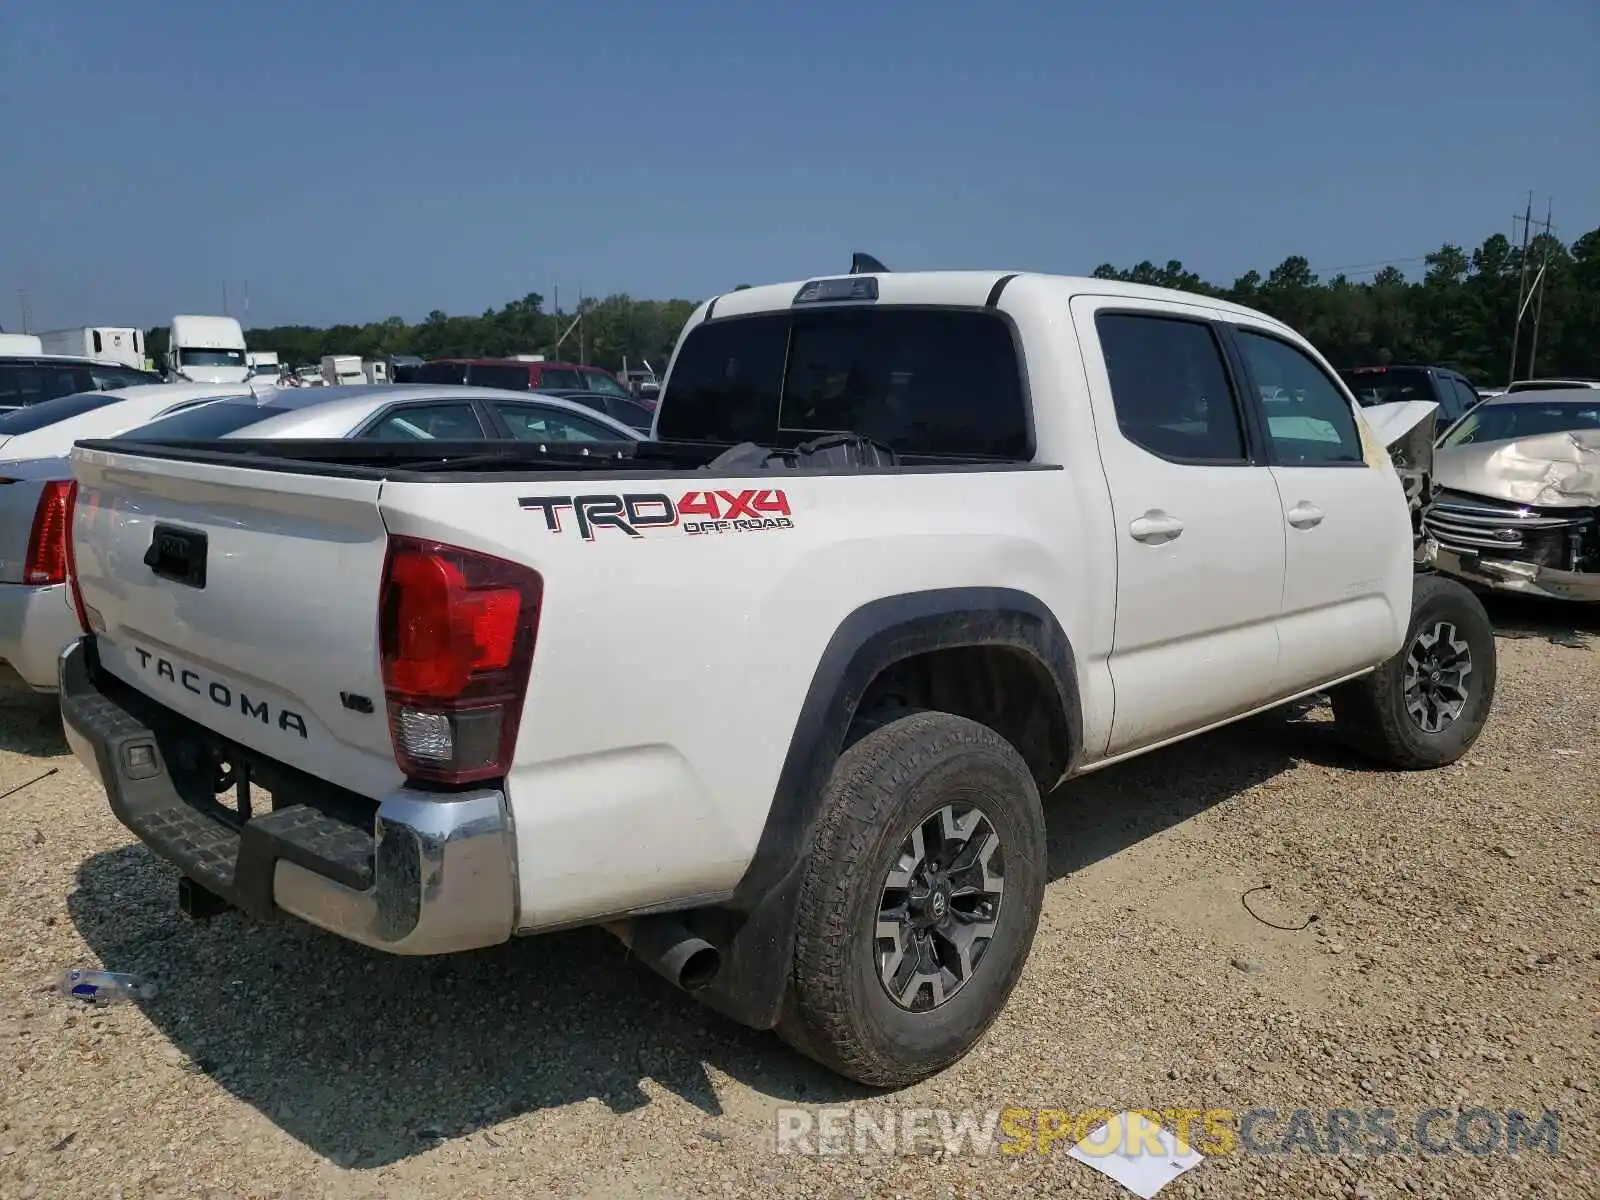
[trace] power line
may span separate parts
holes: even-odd
[[[1554,239],[1550,236],[1553,212],[1553,199],[1547,197],[1547,215],[1544,225],[1543,256],[1534,285],[1539,293],[1535,308],[1527,369],[1529,377],[1533,377],[1545,286],[1551,254],[1551,243]]]
[[[1313,268],[1313,273],[1318,275],[1347,273],[1351,272],[1364,273],[1368,270],[1406,263],[1425,262],[1429,255],[1418,256],[1375,261],[1331,268]]]

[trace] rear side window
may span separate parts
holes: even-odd
[[[160,383],[160,377],[150,373],[128,369],[103,368],[98,366],[89,369],[96,388],[104,390],[113,390],[126,387]]]
[[[46,427],[60,421],[87,413],[117,402],[119,398],[90,392],[75,394],[41,402],[0,416],[0,436],[10,436],[29,432]]]
[[[1260,395],[1273,462],[1283,466],[1365,465],[1360,438],[1350,403],[1327,375],[1305,353],[1281,340],[1241,328],[1237,330],[1239,345]]]
[[[539,388],[544,389],[563,389],[586,390],[582,373],[573,369],[542,367],[539,372]]]
[[[415,368],[410,381],[433,384],[462,385],[466,383],[467,375],[467,365],[462,363],[428,362]]]
[[[622,436],[598,424],[564,411],[533,404],[506,403],[496,405],[496,410],[505,422],[514,439],[521,441],[617,441]]]
[[[359,435],[362,440],[400,441],[427,440],[480,440],[486,436],[473,407],[465,402],[441,402],[432,404],[406,406],[388,413]]]
[[[582,377],[585,385],[590,391],[610,396],[625,397],[631,397],[632,393],[614,378],[602,371],[584,371]]]
[[[1029,423],[1018,355],[1008,325],[996,314],[981,311],[870,308],[730,319],[697,326],[685,340],[660,409],[659,435],[664,438],[791,445],[825,433],[850,432],[876,439],[907,455],[972,455],[1024,460],[1032,453]]]
[[[471,385],[505,390],[530,391],[530,373],[527,368],[513,365],[489,364],[474,364],[468,368],[467,380]]]
[[[0,407],[9,408],[29,406],[59,397],[96,390],[97,386],[93,373],[85,367],[42,364],[0,364]]]
[[[1246,461],[1245,444],[1237,403],[1219,344],[1211,327],[1201,322],[1153,315],[1101,313],[1095,317],[1119,428],[1127,440],[1157,456],[1181,462],[1238,464]]]

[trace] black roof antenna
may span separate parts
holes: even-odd
[[[864,252],[857,251],[853,253],[851,266],[849,274],[853,275],[867,273],[890,273],[890,269],[874,257]]]

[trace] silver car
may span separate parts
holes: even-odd
[[[226,401],[154,422],[119,435],[130,440],[200,441],[224,438],[275,439],[346,439],[388,441],[477,440],[548,442],[638,442],[642,434],[624,423],[579,403],[540,393],[452,385],[390,384],[309,389],[282,389],[264,404]]]

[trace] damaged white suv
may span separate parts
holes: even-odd
[[[1423,558],[1439,569],[1495,590],[1600,603],[1600,388],[1575,385],[1569,388],[1518,390],[1486,400],[1447,432],[1433,456],[1437,488],[1423,522],[1428,538]]]

